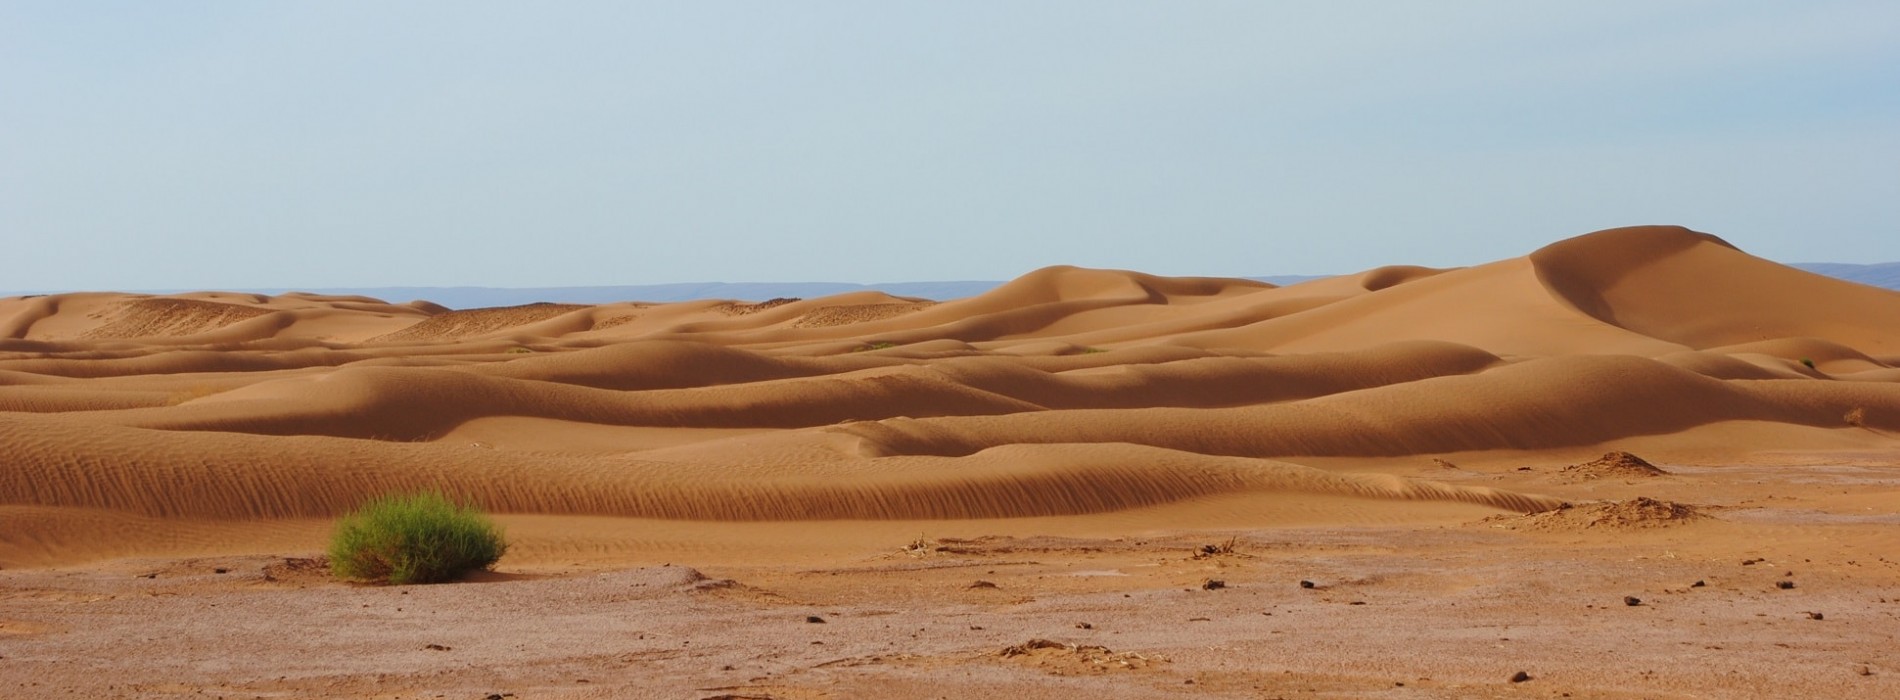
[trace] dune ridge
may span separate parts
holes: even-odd
[[[1161,277],[1126,271],[1046,267],[972,298],[931,301],[862,290],[814,299],[539,305],[454,311],[424,302],[393,304],[365,297],[204,292],[163,296],[86,293],[0,300],[0,501],[0,508],[43,543],[53,522],[90,522],[87,512],[190,521],[330,517],[370,495],[392,490],[436,488],[505,513],[751,521],[1079,517],[1243,495],[1260,503],[1441,502],[1526,513],[1558,507],[1562,498],[1417,478],[1406,465],[1443,454],[1574,452],[1671,435],[1702,453],[1766,448],[1730,439],[1744,425],[1775,436],[1775,449],[1890,448],[1900,420],[1900,293],[1843,283],[1750,256],[1716,237],[1675,227],[1638,227],[1590,233],[1511,259],[1449,270],[1397,265],[1282,287],[1249,280]]]

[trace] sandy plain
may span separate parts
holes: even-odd
[[[1896,697],[1900,683],[1900,293],[1823,278],[1748,255],[1713,236],[1667,226],[1588,233],[1517,258],[1452,270],[1397,266],[1290,286],[1061,267],[1035,271],[980,297],[938,302],[868,292],[805,300],[547,305],[459,311],[357,297],[92,293],[0,299],[0,697],[755,698],[942,697]],[[496,512],[513,546],[494,572],[448,586],[377,587],[330,580],[319,557],[334,517],[372,494],[438,488]]]

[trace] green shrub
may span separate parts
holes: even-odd
[[[426,492],[407,495],[389,495],[373,499],[340,520],[329,547],[331,570],[338,577],[401,584],[443,582],[494,565],[508,548],[497,525],[474,508],[457,505],[440,493]]]

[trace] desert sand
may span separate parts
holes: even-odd
[[[1454,270],[1396,266],[1293,285],[1062,267],[1039,269],[978,297],[938,301],[860,292],[815,299],[528,306],[452,311],[431,303],[313,295],[77,293],[0,301],[0,697],[755,698],[954,697],[1900,697],[1900,294],[1814,275],[1749,255],[1714,236],[1672,226],[1593,232],[1514,258]],[[512,545],[496,570],[453,585],[390,587],[333,581],[320,560],[334,518],[374,494],[435,488],[495,513]]]

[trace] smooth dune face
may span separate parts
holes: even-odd
[[[356,297],[206,293],[166,296],[88,293],[0,300],[0,514],[0,564],[29,550],[36,561],[85,556],[86,531],[108,539],[123,520],[256,521],[331,516],[381,492],[434,488],[506,513],[739,521],[1082,517],[1234,496],[1287,503],[1456,503],[1525,513],[1559,506],[1558,498],[1409,478],[1416,465],[1439,455],[1580,451],[1637,439],[1699,455],[1886,446],[1900,419],[1900,294],[1832,280],[1749,256],[1714,237],[1670,226],[1607,230],[1554,244],[1524,257],[1449,271],[1399,265],[1282,288],[1255,282],[1058,267],[1035,271],[982,296],[940,302],[861,292],[819,299],[531,306],[460,311]]]

